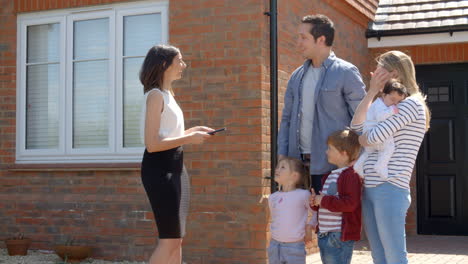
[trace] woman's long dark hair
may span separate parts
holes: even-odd
[[[154,88],[162,89],[164,73],[170,67],[172,63],[174,58],[180,53],[179,49],[173,46],[167,45],[156,45],[151,48],[148,52],[142,65],[139,76],[141,82],[144,88],[144,94]]]

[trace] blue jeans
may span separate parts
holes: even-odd
[[[345,242],[341,241],[341,232],[330,232],[326,233],[318,233],[318,247],[319,245],[321,259],[323,264],[347,264],[351,263],[351,260],[355,241],[350,240]]]
[[[406,247],[405,220],[407,211],[411,202],[410,191],[406,189],[401,188],[389,183],[384,183],[374,187],[368,188],[364,188],[362,202],[363,224],[370,246],[372,252],[372,256],[374,264],[404,264],[408,263]]]
[[[288,243],[281,242],[271,239],[270,244],[268,250],[268,254],[269,264],[306,264],[306,257],[305,244],[304,242]]]

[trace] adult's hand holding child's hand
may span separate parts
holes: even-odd
[[[320,191],[318,196],[312,188],[311,191],[312,195],[311,195],[309,200],[310,202],[310,206],[320,206],[321,201],[323,197],[322,191],[321,193]]]
[[[321,202],[322,199],[324,195],[323,196],[322,192],[320,192],[320,195],[316,195],[315,200],[314,198],[314,202],[315,206],[320,206]]]

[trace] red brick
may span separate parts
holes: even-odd
[[[415,64],[426,64],[453,63],[464,62],[467,60],[465,57],[468,52],[468,43],[462,43],[460,44],[441,44],[426,46],[411,46],[394,48],[395,50],[399,50],[409,54],[412,58]],[[378,54],[380,54],[393,49],[387,48],[380,48],[376,49],[372,49],[372,53],[371,60]]]

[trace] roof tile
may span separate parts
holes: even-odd
[[[370,29],[377,30],[389,30],[413,28],[434,28],[446,26],[461,25],[468,25],[468,0],[394,0],[380,0],[378,9],[377,9],[374,22],[370,25]]]

